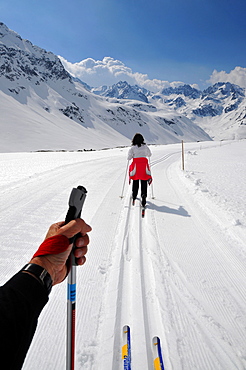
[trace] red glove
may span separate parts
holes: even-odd
[[[32,258],[46,255],[59,254],[67,250],[70,243],[68,238],[66,236],[62,235],[56,235],[46,239],[40,246]]]

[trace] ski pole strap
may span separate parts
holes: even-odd
[[[47,255],[56,254],[62,253],[68,249],[70,243],[68,238],[64,235],[56,235],[46,239],[40,246],[36,252],[33,256],[33,258]]]

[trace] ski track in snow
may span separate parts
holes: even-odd
[[[246,322],[245,315],[246,299],[245,272],[245,230],[241,226],[238,233],[232,228],[225,228],[216,207],[206,207],[199,196],[193,194],[189,183],[180,169],[180,149],[178,145],[154,147],[151,162],[154,181],[149,190],[145,218],[141,218],[141,209],[139,199],[131,206],[131,188],[126,184],[123,200],[119,197],[125,171],[127,149],[116,149],[111,151],[86,153],[38,153],[2,155],[0,163],[5,174],[0,184],[1,203],[0,214],[2,228],[1,247],[1,279],[2,283],[25,264],[41,241],[51,223],[64,219],[71,188],[82,184],[88,191],[82,216],[93,228],[90,237],[91,241],[85,266],[77,269],[77,286],[76,369],[107,370],[123,369],[121,354],[123,325],[129,325],[131,329],[132,369],[143,370],[153,369],[152,338],[157,335],[161,339],[164,363],[167,370],[191,369],[242,370],[246,368],[245,337]],[[27,370],[44,368],[56,370],[65,369],[66,304],[66,283],[53,288],[49,303],[41,314],[38,328],[23,369]],[[197,149],[199,144],[188,144],[191,149]],[[210,148],[219,144],[207,143]],[[13,175],[14,168],[20,169]]]

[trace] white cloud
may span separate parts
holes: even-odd
[[[246,88],[246,68],[240,67],[235,67],[235,69],[230,71],[229,73],[222,71],[218,72],[217,70],[214,70],[208,82],[212,84],[214,84],[218,82],[229,82],[240,86]]]
[[[120,81],[127,81],[129,84],[134,85],[136,84],[149,90],[155,92],[157,92],[164,88],[171,86],[174,87],[179,85],[183,85],[185,83],[179,82],[172,82],[164,81],[156,79],[149,79],[148,75],[136,72],[134,72],[122,62],[114,59],[110,57],[104,57],[103,60],[95,60],[91,58],[88,58],[77,63],[73,63],[69,62],[65,59],[60,56],[59,57],[65,68],[71,75],[80,79],[87,84],[92,87],[98,87],[104,85],[110,86]]]

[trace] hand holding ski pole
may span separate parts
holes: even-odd
[[[91,231],[91,227],[80,218],[87,191],[83,186],[78,186],[77,188],[73,188],[69,200],[69,208],[66,217],[65,222],[59,222],[51,226],[46,236],[45,240],[41,245],[33,257],[31,263],[39,264],[49,272],[52,280],[52,285],[59,284],[68,274],[67,327],[67,343],[66,370],[73,370],[75,363],[75,326],[76,286],[76,266],[85,263],[85,256],[89,239],[87,232]]]
[[[37,264],[45,268],[51,276],[54,286],[64,280],[68,273],[68,269],[67,262],[72,250],[72,245],[69,240],[80,232],[81,236],[76,239],[75,246],[73,253],[76,259],[78,265],[83,265],[86,260],[85,255],[87,252],[87,246],[89,243],[89,238],[87,233],[91,231],[91,227],[85,223],[82,219],[76,219],[65,225],[65,222],[59,222],[50,226],[44,242],[42,243],[30,262]]]
[[[67,306],[67,343],[66,366],[66,370],[74,370],[75,364],[75,332],[76,310],[76,265],[78,264],[75,257],[73,253],[71,253],[68,262],[68,269],[71,265],[71,269],[68,276],[68,283]],[[77,188],[73,188],[69,200],[69,208],[66,216],[65,223],[66,224],[80,217],[87,192],[83,186],[78,186]],[[75,247],[76,239],[82,235],[78,233],[70,238],[70,241],[73,245],[73,250]]]
[[[38,317],[46,304],[53,285],[63,282],[69,271],[68,261],[70,261],[70,256],[74,255],[76,259],[76,265],[83,265],[86,261],[85,256],[89,242],[89,238],[87,234],[92,228],[79,218],[81,213],[85,192],[83,187],[79,187],[72,191],[69,202],[69,216],[73,215],[75,219],[62,221],[51,225],[45,239],[29,262],[25,266],[0,288],[1,332],[5,339],[1,345],[1,359],[2,363],[7,364],[9,369],[21,369],[36,329]],[[69,316],[68,328],[73,329],[69,333],[68,339],[69,348],[67,362],[67,369],[73,369],[74,363],[74,336],[69,334],[74,334],[75,322],[75,302],[70,302],[72,317]],[[70,288],[69,293],[75,292],[74,291],[75,285]],[[73,264],[71,270],[77,268]],[[73,293],[73,299],[77,296]]]

